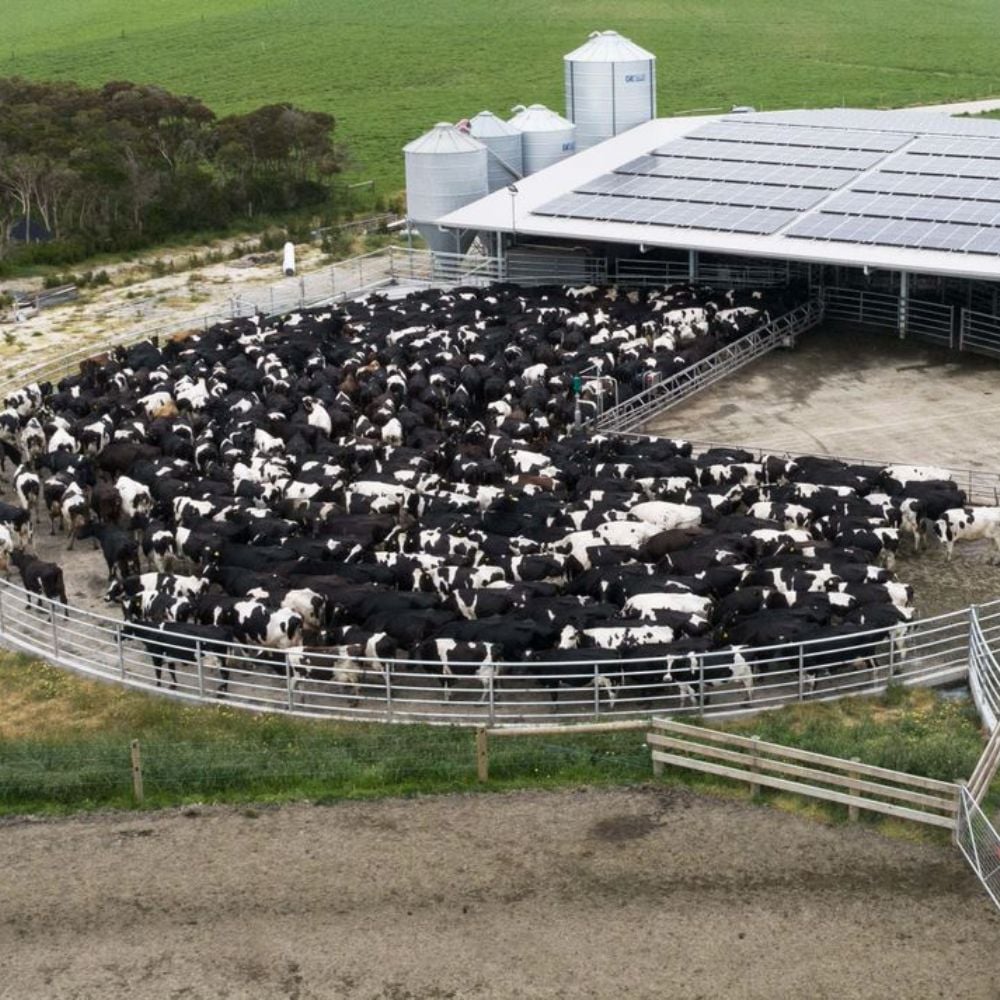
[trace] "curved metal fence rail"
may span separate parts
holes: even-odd
[[[455,725],[510,725],[566,723],[607,718],[638,718],[656,714],[742,715],[793,703],[883,692],[889,683],[930,686],[965,679],[973,652],[995,641],[1000,630],[1000,600],[979,608],[974,620],[979,631],[974,637],[969,609],[854,637],[855,646],[832,653],[825,641],[743,650],[743,658],[753,665],[752,678],[719,683],[702,662],[683,676],[667,676],[662,661],[626,658],[618,663],[593,663],[581,649],[577,664],[503,663],[487,669],[478,664],[451,664],[458,677],[445,686],[439,667],[410,659],[389,662],[336,660],[297,670],[284,652],[234,646],[223,664],[207,650],[177,645],[175,671],[163,670],[159,683],[140,630],[113,617],[36,598],[10,583],[0,580],[0,641],[82,674],[147,691],[158,691],[191,701],[217,701],[259,711],[395,722],[430,722]],[[373,287],[411,279],[400,267],[402,260],[412,265],[413,281],[429,281],[440,270],[429,258],[403,252],[374,255],[338,266],[343,273],[357,276],[352,292],[344,276],[337,295],[355,294]],[[0,398],[26,383],[56,378],[78,369],[79,362],[99,351],[92,345],[21,369],[0,380]],[[171,324],[132,330],[102,345],[99,350],[192,328],[191,316]],[[231,314],[198,317],[200,325],[231,319]],[[429,264],[422,274],[418,262]]]
[[[889,684],[939,685],[964,679],[970,656],[970,614],[965,610],[890,629],[861,633],[832,654],[827,640],[740,650],[744,661],[754,668],[721,683],[702,661],[682,675],[667,675],[661,657],[593,663],[583,648],[574,662],[555,666],[539,662],[451,663],[452,676],[443,676],[439,665],[415,659],[379,660],[311,655],[307,664],[293,651],[236,646],[228,647],[224,658],[182,638],[30,595],[20,587],[0,582],[0,636],[6,644],[87,676],[193,701],[223,701],[244,708],[306,716],[393,722],[423,722],[470,726],[544,724],[647,717],[656,714],[733,717],[789,705],[885,691]],[[986,634],[1000,630],[1000,600],[979,609],[979,620]],[[157,671],[146,642],[158,645],[164,662]]]

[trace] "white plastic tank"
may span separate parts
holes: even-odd
[[[656,117],[655,56],[614,31],[592,32],[587,42],[564,57],[566,105],[567,117],[577,125],[577,148],[583,150]]]
[[[484,110],[472,118],[469,123],[469,133],[488,149],[488,163],[487,178],[488,188],[491,193],[520,179],[524,174],[522,132],[488,110]]]
[[[520,105],[511,108],[515,113],[508,123],[522,132],[524,176],[529,175],[573,155],[576,150],[576,128],[574,124],[541,104],[534,104],[527,107]]]
[[[283,273],[286,277],[291,277],[295,275],[296,266],[295,263],[295,248],[293,243],[289,241],[284,244],[283,251],[283,263],[282,267]]]
[[[443,122],[436,125],[429,131],[404,147],[407,205],[407,214],[432,250],[440,252],[464,252],[475,238],[474,232],[459,236],[453,231],[442,232],[437,225],[437,219],[487,194],[487,149],[482,143],[450,123]]]

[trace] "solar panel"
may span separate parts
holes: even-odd
[[[722,161],[662,156],[644,156],[616,168],[615,173],[621,173],[712,180],[724,180],[735,179],[786,186],[810,187],[825,190],[831,190],[841,187],[857,175],[857,171],[844,169],[733,161]]]
[[[927,154],[911,153],[907,151],[887,164],[885,169],[894,172],[903,172],[932,175],[995,179],[1000,179],[1000,160],[958,156],[940,157]]]
[[[716,203],[752,207],[776,207],[803,210],[813,206],[827,195],[822,191],[740,182],[714,181],[613,174],[603,176],[582,184],[576,189],[578,193],[617,194],[639,198]]]
[[[778,163],[819,167],[840,167],[859,170],[870,168],[884,158],[884,153],[850,150],[808,148],[772,145],[751,142],[715,141],[709,142],[681,137],[653,150],[655,155],[677,156],[717,160],[733,160],[743,162]]]
[[[956,199],[969,199],[1000,202],[1000,182],[979,178],[961,178],[933,175],[892,173],[882,171],[860,177],[852,186],[852,190],[932,196]]]
[[[908,152],[948,157],[964,157],[1000,159],[1000,139],[994,140],[973,137],[961,138],[931,136],[918,138],[909,148]]]
[[[709,124],[690,134],[690,138],[701,140],[732,140],[745,143],[763,143],[821,149],[864,150],[880,152],[893,152],[914,137],[908,134],[773,124],[751,121],[723,121]]]

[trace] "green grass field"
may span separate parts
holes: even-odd
[[[487,107],[503,115],[516,103],[542,102],[563,111],[562,56],[596,29],[615,28],[657,54],[660,113],[749,103],[763,109],[849,104],[887,106],[991,96],[1000,92],[1000,10],[994,0],[840,0],[577,0],[546,3],[482,0],[202,0],[41,0],[8,4],[0,50],[0,74],[77,80],[91,86],[114,78],[156,83],[180,92],[197,94],[219,113],[244,111],[262,104],[285,100],[334,114],[355,155],[357,176],[375,179],[384,194],[402,187],[402,144],[439,120],[455,120]]]

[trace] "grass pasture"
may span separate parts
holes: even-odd
[[[8,5],[0,51],[0,74],[76,80],[92,86],[114,78],[148,82],[199,96],[219,113],[240,112],[262,104],[287,101],[337,116],[340,136],[351,144],[359,177],[374,178],[384,194],[403,186],[401,146],[438,120],[455,120],[488,107],[503,116],[513,104],[540,102],[563,111],[562,55],[583,42],[592,29],[615,28],[658,55],[659,106],[661,114],[750,103],[761,109],[839,105],[893,106],[984,97],[1000,93],[1000,12],[994,0],[957,0],[946,5],[928,0],[847,0],[834,4],[818,0],[576,0],[539,4],[522,0],[422,0],[410,4],[385,0],[171,0],[46,0]]]

